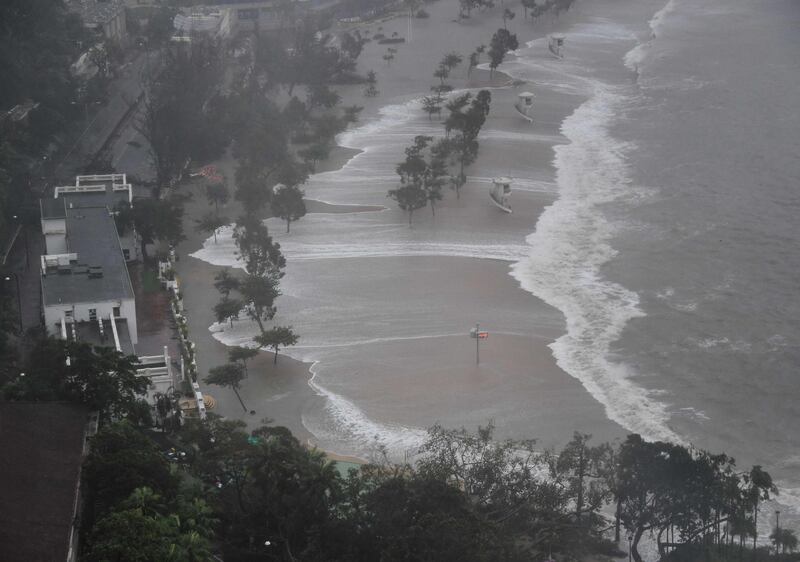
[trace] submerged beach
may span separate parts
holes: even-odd
[[[275,323],[293,326],[301,338],[297,346],[283,351],[275,367],[268,352],[250,362],[241,393],[248,409],[244,411],[230,390],[212,386],[203,389],[219,399],[215,412],[256,425],[266,416],[310,443],[340,454],[367,458],[382,444],[397,458],[413,454],[431,424],[453,427],[495,423],[498,437],[536,438],[543,448],[564,444],[575,430],[592,434],[597,442],[616,439],[628,432],[724,451],[747,463],[764,464],[788,490],[781,499],[792,521],[800,499],[797,395],[789,374],[797,367],[796,327],[789,311],[755,305],[756,284],[739,275],[759,252],[776,251],[768,288],[793,303],[792,265],[798,265],[796,233],[779,207],[797,202],[778,188],[798,178],[796,161],[784,160],[785,176],[766,181],[763,195],[772,201],[758,218],[771,217],[775,231],[756,237],[763,227],[742,221],[748,204],[725,205],[726,197],[744,198],[730,172],[686,174],[707,149],[710,166],[727,147],[724,127],[702,145],[692,142],[692,114],[672,120],[662,113],[677,98],[725,114],[725,100],[714,87],[738,87],[727,75],[699,80],[713,70],[670,66],[670,57],[689,57],[669,23],[690,7],[675,1],[577,3],[571,12],[531,24],[517,3],[505,4],[518,14],[507,24],[521,44],[492,78],[483,66],[468,75],[466,62],[455,70],[450,81],[456,89],[491,89],[491,112],[479,137],[480,152],[459,198],[451,191],[437,207],[416,212],[413,226],[385,193],[398,182],[394,169],[415,135],[443,136],[442,124],[421,111],[419,98],[429,93],[437,60],[452,50],[466,56],[502,26],[502,5],[457,23],[457,3],[445,0],[429,5],[430,19],[401,18],[360,27],[408,38],[389,65],[382,59],[386,45],[366,44],[358,71],[376,70],[380,96],[365,99],[360,85],[339,89],[347,105],[365,105],[359,121],[337,139],[340,146],[304,186],[310,212],[287,233],[279,219],[266,220],[288,261]],[[180,248],[178,271],[201,372],[224,362],[228,347],[248,342],[257,329],[248,319],[217,326],[211,309],[218,296],[211,282],[222,266],[239,267],[229,226],[213,239],[192,232]],[[488,191],[493,176],[513,177],[512,215],[489,204]],[[523,120],[512,107],[519,92],[534,91],[535,122]],[[547,33],[565,33],[567,57],[558,61],[547,52]],[[488,333],[476,365],[475,341],[467,335],[477,322]],[[206,204],[198,186],[186,209],[190,217]],[[712,239],[735,243],[738,252],[707,248]],[[774,389],[751,381],[757,373],[768,378]],[[233,162],[217,163],[232,178]],[[740,0],[739,13],[757,9]],[[736,330],[748,315],[752,329]],[[709,9],[686,17],[713,17]],[[720,355],[723,347],[739,364]],[[713,255],[713,267],[699,257]]]

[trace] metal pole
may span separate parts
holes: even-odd
[[[775,546],[776,550],[776,557],[779,553],[779,546],[781,537],[780,534],[780,523],[779,519],[780,515],[780,510],[775,510],[776,518],[776,531],[775,535],[776,539],[776,544]]]
[[[476,323],[476,338],[475,336],[476,342],[476,364],[479,364],[480,360],[479,351],[479,346],[480,336],[479,323]]]
[[[16,293],[18,304],[18,311],[19,331],[21,335],[24,330],[23,325],[22,312],[21,301],[20,288],[18,276],[14,273],[9,272],[5,278],[5,280],[10,280],[9,276],[13,276],[16,284]]]

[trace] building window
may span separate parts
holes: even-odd
[[[131,260],[130,259],[130,250],[126,248],[124,250],[123,248],[124,259],[127,261]]]
[[[97,319],[97,310],[92,308],[93,309],[89,309],[89,320],[92,321],[96,321]]]
[[[121,313],[121,309],[120,306],[117,306],[113,307],[113,316],[116,318],[120,317]]]
[[[64,316],[66,320],[71,320],[73,317],[73,311],[71,310],[68,310],[64,311]]]

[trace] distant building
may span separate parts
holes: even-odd
[[[120,0],[67,0],[67,8],[81,17],[85,27],[92,29],[106,38],[118,43],[124,43],[127,37],[125,4]]]
[[[72,562],[77,559],[81,472],[82,463],[87,450],[87,438],[96,432],[96,421],[84,406],[62,403],[0,402],[0,506],[0,558],[5,562]]]
[[[191,41],[192,37],[197,35],[220,39],[225,39],[231,35],[230,11],[225,9],[220,10],[206,7],[198,7],[184,13],[177,13],[172,21],[176,32],[171,39],[174,42],[182,42]]]

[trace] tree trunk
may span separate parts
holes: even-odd
[[[635,532],[633,541],[631,545],[631,554],[635,562],[643,562],[641,556],[638,551],[638,544],[644,532],[644,528],[637,528],[636,532]]]
[[[273,364],[276,365],[277,363],[278,356],[278,352],[279,346],[276,345],[274,348],[275,350]]]
[[[615,542],[618,543],[620,542],[620,517],[622,505],[622,501],[619,497],[616,504],[615,519]]]
[[[579,457],[578,475],[579,483],[576,501],[576,521],[580,521],[581,512],[583,508],[584,494],[584,479],[585,475],[584,456],[584,450],[582,446]]]
[[[263,324],[263,322],[261,319],[260,314],[257,314],[253,315],[259,327],[260,331],[263,334],[265,332]]]
[[[140,247],[143,261],[146,261],[147,257],[146,244],[147,244],[143,237],[140,240]]]
[[[247,410],[247,409],[236,387],[232,387],[233,390],[241,404],[245,413]]]
[[[289,233],[290,231],[290,225],[291,221],[288,217],[287,219],[287,225],[286,232]]]

